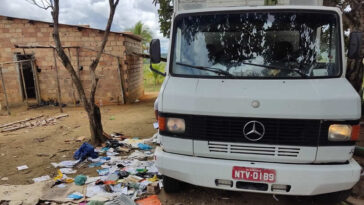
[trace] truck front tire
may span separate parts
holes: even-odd
[[[167,176],[163,176],[163,186],[166,193],[176,193],[180,191],[181,189],[182,182],[179,181],[175,179],[171,178]]]

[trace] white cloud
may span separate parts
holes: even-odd
[[[133,26],[136,22],[141,21],[150,28],[153,34],[153,37],[161,39],[162,52],[166,52],[168,49],[168,39],[163,37],[163,36],[160,32],[157,9],[152,3],[152,0],[120,0],[120,1],[115,14],[112,30],[115,31],[124,31]],[[67,24],[88,24],[92,27],[101,29],[105,28],[109,12],[108,4],[107,0],[84,0],[80,1],[70,0],[60,0],[60,22]],[[25,0],[1,0],[0,7],[0,15],[32,19],[46,21],[52,21],[50,11],[43,10],[31,4]]]

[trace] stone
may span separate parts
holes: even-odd
[[[147,186],[147,193],[150,194],[158,194],[160,191],[159,183],[158,182],[154,182],[150,184]]]

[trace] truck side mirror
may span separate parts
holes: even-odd
[[[361,32],[352,32],[350,35],[349,41],[348,54],[348,58],[353,59],[359,59],[361,56],[361,51],[362,41],[363,33]]]
[[[150,59],[151,63],[156,64],[160,63],[161,59],[161,53],[160,44],[160,40],[158,39],[153,39],[150,43]]]
[[[165,76],[166,76],[166,73],[161,72],[158,70],[153,68],[152,64],[157,64],[161,62],[161,57],[160,40],[158,39],[153,39],[150,43],[150,70],[160,75]]]

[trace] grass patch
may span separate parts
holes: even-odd
[[[159,92],[160,89],[164,79],[164,76],[162,76],[153,72],[149,69],[149,62],[144,62],[143,66],[144,80],[144,88],[145,92]],[[159,63],[161,64],[153,64],[153,68],[154,68],[162,72],[164,72],[165,67],[166,63],[164,62]]]

